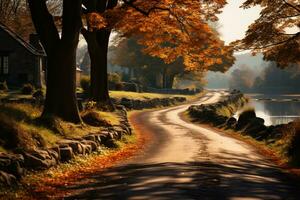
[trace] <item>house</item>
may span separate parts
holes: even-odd
[[[6,26],[0,23],[0,82],[6,81],[9,87],[19,87],[26,83],[30,83],[37,88],[41,88],[45,84],[46,76],[46,54],[43,47],[39,41],[38,35],[34,34],[30,34],[29,39],[29,43],[20,37]],[[76,69],[76,80],[77,86],[79,86],[81,77],[82,71],[78,66]]]
[[[45,61],[46,55],[43,48],[40,43],[38,39],[37,35],[31,34],[29,39],[29,43],[24,40],[4,25],[0,23],[0,82],[6,81],[9,87],[17,86],[16,87],[22,86],[25,83],[30,83],[39,88],[42,86],[45,75],[44,76],[46,62]]]

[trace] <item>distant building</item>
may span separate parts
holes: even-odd
[[[6,81],[9,86],[20,86],[26,83],[30,83],[37,87],[41,87],[42,86],[45,75],[44,76],[46,62],[45,61],[46,55],[43,48],[40,43],[36,35],[30,35],[30,43],[28,43],[4,25],[0,23],[0,81]]]
[[[45,83],[46,77],[46,54],[43,47],[40,42],[38,36],[35,34],[31,34],[29,37],[29,43],[20,37],[6,26],[0,23],[0,82],[6,81],[9,87],[19,87],[26,83],[30,83],[38,88],[42,87]],[[76,69],[76,80],[78,86],[81,78],[82,71],[78,66]]]
[[[77,66],[76,69],[76,84],[79,88],[80,84],[80,79],[81,81],[83,71]]]

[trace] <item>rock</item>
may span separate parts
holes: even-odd
[[[52,149],[49,149],[47,150],[48,152],[51,156],[52,157],[56,160],[57,164],[59,162],[60,158],[60,154],[56,151]]]
[[[72,148],[70,147],[62,147],[61,149],[60,147],[60,152],[61,156],[60,158],[62,162],[67,162],[74,158],[74,154]]]
[[[91,145],[87,144],[82,144],[83,150],[83,155],[87,155],[92,153],[92,149]]]
[[[234,117],[232,117],[228,119],[226,123],[227,127],[230,128],[235,128],[237,121]]]
[[[83,139],[92,141],[96,142],[95,136],[93,135],[87,135],[83,137]]]
[[[91,146],[91,151],[95,151],[99,148],[98,147],[97,143],[91,140],[82,140],[81,143],[83,143],[83,144]]]
[[[55,157],[51,155],[48,151],[40,150],[34,150],[36,151],[26,152],[22,155],[24,155],[25,164],[26,168],[31,169],[37,170],[40,169],[46,169],[56,165],[57,163],[57,161]]]
[[[12,154],[0,153],[0,170],[10,174],[12,174],[19,179],[25,173],[24,166],[24,157],[20,154]]]
[[[3,171],[0,171],[0,185],[5,186],[12,186],[16,184],[17,184],[17,179],[14,175],[7,173]]]
[[[247,110],[249,111],[244,111],[239,117],[238,122],[236,128],[238,130],[240,130],[246,127],[250,121],[252,119],[256,118],[256,114],[254,110]]]
[[[133,103],[131,99],[123,98],[122,97],[120,104],[124,106],[129,109],[133,109]]]
[[[109,139],[105,141],[104,145],[109,148],[116,148],[117,146],[115,142],[115,140],[111,139]]]
[[[74,154],[83,154],[83,151],[82,146],[80,142],[75,140],[64,140],[60,142],[59,141],[59,146],[62,147],[71,147]]]

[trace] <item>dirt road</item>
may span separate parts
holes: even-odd
[[[183,120],[180,118],[180,114],[187,109],[190,105],[187,104],[157,111],[147,111],[136,115],[134,119],[139,128],[146,131],[152,135],[152,142],[144,154],[134,158],[127,162],[111,168],[100,174],[95,174],[93,183],[76,186],[73,189],[78,191],[76,195],[71,196],[65,199],[151,199],[155,200],[162,199],[168,200],[179,199],[283,199],[300,199],[297,189],[288,179],[285,175],[266,159],[256,153],[252,147],[242,142],[222,134]],[[215,91],[216,92],[210,92],[194,104],[217,102],[225,94],[227,93]]]

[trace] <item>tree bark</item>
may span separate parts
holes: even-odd
[[[46,85],[47,87],[45,103],[42,117],[51,116],[56,116],[66,121],[76,123],[80,123],[81,119],[79,114],[76,95],[76,51],[79,39],[79,35],[81,26],[81,0],[63,0],[63,15],[62,17],[63,21],[62,36],[60,38],[52,16],[49,12],[46,5],[46,1],[42,0],[28,0],[30,10],[33,22],[37,32],[39,35],[42,43],[47,54],[47,78]]]
[[[111,100],[109,95],[108,82],[107,59],[108,47],[109,43],[109,39],[111,31],[107,29],[103,28],[103,29],[96,31],[90,32],[84,29],[82,32],[87,42],[88,46],[88,51],[90,56],[91,62],[91,72],[90,76],[91,78],[90,99],[98,104],[101,108],[105,107],[109,110],[114,110],[115,108]]]
[[[109,40],[111,32],[111,30],[109,29],[102,29],[98,31],[97,32],[97,40],[99,48],[99,54],[97,57],[99,60],[99,65],[93,67],[95,72],[91,74],[91,79],[94,84],[91,84],[92,99],[98,103],[100,105],[107,106],[111,111],[115,109],[115,108],[111,100],[109,95],[108,82],[108,65],[107,61]]]

